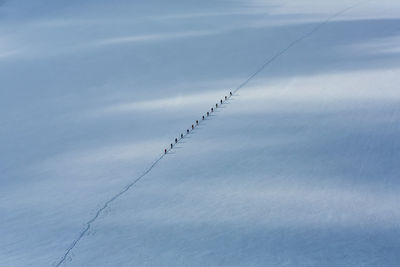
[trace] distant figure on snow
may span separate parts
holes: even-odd
[[[187,129],[187,134],[189,134],[189,129]]]
[[[167,149],[164,149],[164,153],[167,154]]]
[[[231,97],[233,95],[231,91],[230,94]]]
[[[170,146],[172,150],[173,147],[173,144],[171,142]]]
[[[218,108],[218,104],[216,103],[215,107],[216,105],[216,108]]]
[[[207,112],[207,116],[209,116],[209,112]]]
[[[225,100],[227,100],[227,96],[225,96]]]
[[[176,139],[175,137],[175,143],[179,142],[178,141],[177,137]]]
[[[205,118],[203,114],[202,119],[203,121]]]
[[[215,109],[211,108],[211,112],[215,111],[213,110]]]
[[[196,125],[200,124],[199,123],[197,119],[196,121]]]
[[[222,106],[223,101],[221,98],[220,103]]]
[[[181,138],[183,138],[183,134],[181,132]]]
[[[194,129],[194,125],[192,125],[192,131]]]

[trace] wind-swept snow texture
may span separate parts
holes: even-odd
[[[56,265],[59,266],[64,263],[66,259],[78,243],[83,237],[90,229],[92,225],[99,217],[104,210],[109,207],[109,205],[120,197],[128,191],[132,187],[151,171],[157,164],[165,155],[173,150],[176,145],[180,144],[182,140],[190,134],[196,128],[200,125],[197,119],[195,124],[192,124],[191,128],[187,129],[185,134],[181,133],[180,137],[175,139],[175,143],[171,143],[170,148],[164,149],[165,153],[158,157],[143,174],[136,178],[121,191],[112,197],[99,209],[98,209],[93,218],[92,218],[86,223],[86,227],[72,243],[70,247],[69,247]],[[358,4],[342,10],[337,13],[333,15],[323,22],[319,24],[309,32],[297,39],[292,42],[270,58],[255,72],[235,89],[233,92],[236,93],[241,89],[247,85],[254,77],[270,64],[283,55],[291,48],[295,45],[314,33],[322,26],[328,23],[335,18],[358,5]],[[220,99],[220,106],[218,106],[218,100],[215,106],[215,108],[211,108],[211,111],[207,111],[200,122],[205,120],[206,116],[208,120],[208,118],[210,113],[214,113],[214,109],[225,107],[223,105],[229,101],[233,95],[232,90],[228,94]]]
[[[395,1],[368,1],[338,16],[330,17],[335,13],[360,2],[342,0],[331,3],[310,0],[292,1],[164,1],[147,1],[143,3],[128,1],[21,1],[0,1],[0,144],[2,153],[0,157],[0,266],[49,266],[59,264],[61,255],[68,255],[61,263],[66,266],[395,266],[400,262],[399,159],[399,99],[399,24],[400,4]],[[253,74],[258,75],[180,142],[147,173],[155,158],[220,99]],[[83,234],[72,250],[65,253],[79,233]],[[275,58],[271,65],[264,65],[271,58]]]

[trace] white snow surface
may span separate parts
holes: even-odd
[[[0,266],[82,266],[398,266],[400,259],[400,89],[400,2],[394,0],[372,1],[261,0],[191,1],[106,1],[0,0],[0,202]],[[90,225],[90,229],[79,239],[87,224],[106,203],[146,171],[171,143],[222,98],[244,81],[267,60],[334,14],[358,3],[355,7],[321,27],[270,64],[227,102],[197,127],[156,164],[152,170],[127,191],[109,204]],[[67,253],[74,240],[79,242]]]

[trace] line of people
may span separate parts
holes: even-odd
[[[166,147],[164,150],[164,154],[167,154],[170,149],[171,151],[172,148],[173,150],[174,144],[177,144],[179,141],[180,140],[184,138],[184,134],[182,133],[181,132],[180,139],[176,138],[174,139],[175,143],[173,143],[170,144],[170,148],[169,150]],[[192,123],[191,128],[193,131],[195,127],[199,125],[199,120],[196,120],[195,125],[193,124]],[[210,112],[208,111],[205,113],[207,114],[202,116],[202,120],[205,120],[206,115],[207,117],[210,116]],[[233,93],[231,91],[229,94],[229,97],[227,96],[224,97],[225,101],[229,100],[227,99],[231,97],[232,97]],[[186,135],[190,133],[190,131],[188,128],[186,131]],[[221,106],[224,102],[222,99],[219,102]],[[215,108],[217,108],[219,107],[218,103],[216,103],[215,106]],[[214,107],[211,108],[211,113],[214,112]]]

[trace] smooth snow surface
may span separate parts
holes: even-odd
[[[400,90],[400,2],[394,0],[372,1],[263,0],[191,1],[108,1],[0,0],[0,213],[0,266],[55,266],[98,211],[102,211],[60,266],[398,266],[400,259]],[[334,14],[358,2],[357,6],[324,25],[274,61],[187,136],[144,177],[102,210],[105,203],[133,182],[159,158],[165,148],[222,98],[243,82],[270,58]]]

